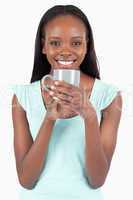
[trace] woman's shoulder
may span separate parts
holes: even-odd
[[[12,91],[15,93],[23,93],[29,91],[33,91],[33,89],[37,88],[40,82],[39,80],[32,83],[24,84],[18,84],[12,85]]]
[[[25,110],[27,106],[25,106],[29,103],[28,102],[34,101],[35,97],[38,93],[38,90],[40,82],[39,80],[32,83],[24,84],[16,84],[11,87],[12,93],[12,95],[16,95],[17,98],[19,102],[22,106],[24,109]]]
[[[119,87],[114,83],[108,82],[101,79],[96,78],[96,80],[95,80],[97,83],[97,87],[100,89],[104,91],[113,90],[119,90]]]
[[[111,103],[120,92],[120,88],[115,84],[108,82],[105,81],[100,79],[95,79],[95,99],[98,103],[99,107],[100,105],[100,110],[104,109],[110,105]]]

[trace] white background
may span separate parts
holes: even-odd
[[[31,76],[34,54],[34,42],[38,24],[42,15],[47,9],[56,4],[74,4],[82,9],[88,17],[93,31],[96,50],[100,66],[101,78],[105,81],[114,84],[120,88],[122,92],[124,105],[123,106],[123,113],[119,129],[118,138],[115,154],[114,154],[111,167],[105,185],[103,186],[103,190],[106,200],[110,200],[119,199],[123,200],[128,199],[133,199],[132,189],[133,171],[133,158],[132,154],[133,150],[133,130],[132,126],[133,122],[133,85],[132,74],[133,62],[132,58],[133,46],[133,29],[132,20],[133,16],[132,11],[131,1],[127,0],[115,0],[107,1],[103,0],[99,1],[93,0],[94,1],[79,0],[67,1],[63,0],[49,1],[42,0],[34,1],[19,1],[15,0],[9,1],[6,0],[0,3],[0,86],[0,164],[0,199],[11,199],[18,200],[18,196],[17,189],[18,187],[13,150],[13,134],[11,116],[11,100],[12,94],[9,88],[12,84],[29,83]]]

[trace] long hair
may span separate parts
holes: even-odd
[[[91,27],[89,22],[86,16],[80,9],[75,6],[71,5],[57,5],[47,10],[47,11],[42,17],[39,24],[36,36],[35,43],[34,61],[32,75],[30,83],[31,81],[31,83],[38,80],[42,80],[40,79],[45,75],[50,73],[51,67],[46,57],[46,55],[42,54],[42,41],[41,41],[44,36],[43,30],[44,30],[47,23],[51,20],[57,16],[64,15],[72,15],[82,20],[82,21],[85,25],[87,32],[87,37],[89,41],[88,43],[87,41],[87,52],[84,59],[81,64],[80,66],[80,70],[84,73],[92,77],[100,79],[100,75],[98,67],[98,64],[95,51],[94,44],[93,35]]]

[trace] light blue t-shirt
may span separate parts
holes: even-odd
[[[102,200],[103,198],[100,188],[96,189],[92,189],[88,183],[85,171],[85,129],[84,122],[83,118],[79,115],[70,118],[64,119],[57,119],[54,126],[51,136],[48,148],[45,167],[44,168],[35,187],[30,190],[24,188],[20,186],[20,199],[23,200]],[[17,97],[19,102],[25,111],[26,111],[31,133],[34,141],[46,114],[46,111],[41,93],[40,81],[34,81],[36,82],[26,85],[16,85],[13,90]],[[101,111],[107,107],[113,100],[116,96],[119,91],[117,87],[106,83],[98,79],[95,79],[90,98],[89,99],[96,111],[98,119],[99,125],[101,120],[102,113]]]

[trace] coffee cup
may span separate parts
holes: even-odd
[[[53,73],[52,75],[48,74],[44,76],[41,80],[42,88],[47,91],[49,91],[50,86],[51,86],[53,81],[55,80],[64,81],[75,86],[79,87],[80,81],[80,70],[70,69],[55,69],[54,68]]]

